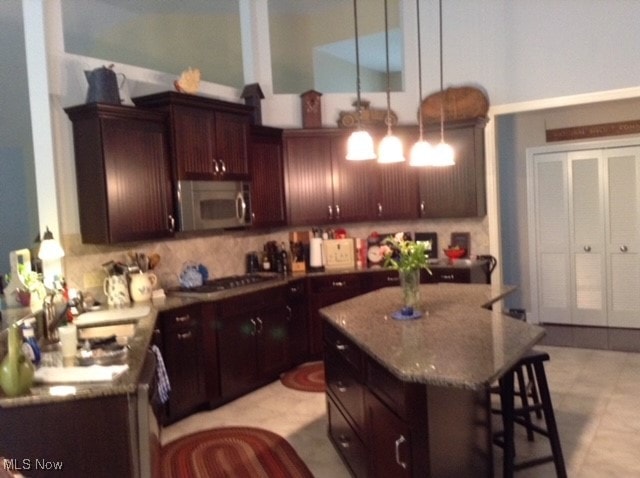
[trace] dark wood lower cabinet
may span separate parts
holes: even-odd
[[[67,477],[89,477],[104,478],[136,476],[138,456],[134,456],[132,445],[137,439],[137,431],[131,415],[135,415],[135,396],[118,395],[17,407],[0,408],[0,421],[2,429],[0,436],[0,450],[3,457],[14,460],[11,464],[14,471],[33,478],[56,476]]]
[[[235,398],[268,382],[277,378],[280,373],[290,368],[291,364],[289,349],[289,327],[290,313],[286,306],[284,288],[276,288],[256,292],[220,301],[217,305],[217,312],[216,316],[219,357],[221,397],[225,401]]]
[[[163,312],[159,317],[162,333],[163,354],[171,387],[171,391],[167,409],[167,422],[171,423],[207,405],[209,400],[204,369],[204,351],[202,327],[203,323],[202,310],[200,303]]]
[[[491,432],[488,389],[476,391],[459,388],[437,386],[401,381],[331,325],[324,323],[325,343],[325,365],[327,384],[328,435],[335,448],[355,477],[489,477],[493,476]]]

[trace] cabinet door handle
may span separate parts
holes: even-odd
[[[383,209],[382,205],[379,201],[377,204],[377,213],[378,217],[382,217]]]
[[[585,245],[583,248],[584,251],[587,252],[591,252],[591,246],[589,245]]]
[[[255,321],[257,325],[257,329],[256,331],[258,335],[263,333],[263,322],[261,318],[256,316]]]
[[[620,251],[623,252],[623,253],[628,251],[628,247],[626,245],[622,245],[621,247],[620,245]]]
[[[350,442],[351,442],[350,438],[345,435],[341,435],[338,437],[338,441],[341,447],[346,449],[350,447]]]
[[[387,276],[386,279],[387,282],[391,282],[394,283],[399,282],[399,276],[397,277],[391,276]]]
[[[425,201],[421,201],[420,204],[420,211],[421,215],[424,215],[425,209]]]
[[[328,217],[329,219],[333,219],[333,207],[330,205],[327,206],[328,212]]]
[[[191,338],[192,337],[192,333],[191,331],[187,331],[187,332],[177,334],[177,338],[180,340],[186,340]]]
[[[339,381],[336,382],[336,388],[337,388],[339,392],[343,393],[347,392],[348,388],[343,382],[339,380]]]
[[[337,203],[335,206],[336,219],[340,220],[340,207]]]
[[[222,174],[226,173],[226,165],[224,161],[225,160],[219,160],[220,166],[220,170]]]
[[[293,316],[291,307],[287,305],[285,307],[287,311],[287,320],[290,321],[291,321]]]
[[[454,275],[452,274],[443,274],[441,277],[442,280],[454,280]]]
[[[175,219],[173,215],[169,214],[168,217],[168,221],[169,231],[171,232],[175,232]]]
[[[407,469],[407,464],[400,459],[400,445],[406,441],[405,437],[403,435],[399,435],[401,436],[395,441],[395,455],[396,463],[402,467],[403,469]]]
[[[188,314],[181,316],[176,316],[175,318],[175,322],[179,323],[183,323],[189,321],[190,319],[190,315]]]
[[[214,168],[214,173],[215,175],[219,174],[220,170],[218,162],[216,159],[212,159],[212,161]]]
[[[332,281],[332,287],[343,287],[347,285],[346,281]]]
[[[346,344],[344,344],[338,340],[335,342],[335,346],[338,351],[344,351],[348,349],[348,345]]]
[[[253,326],[253,330],[250,333],[251,336],[255,336],[257,333],[257,324],[254,318],[251,318],[250,321]]]

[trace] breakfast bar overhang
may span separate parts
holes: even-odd
[[[443,284],[421,285],[425,313],[416,320],[395,320],[391,315],[402,307],[402,294],[398,288],[389,287],[320,309],[324,318],[325,364],[330,439],[355,476],[404,476],[439,477],[493,476],[490,386],[515,365],[518,361],[545,334],[542,328],[505,316],[498,307],[490,307],[516,288],[510,286]]]

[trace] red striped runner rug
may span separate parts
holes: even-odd
[[[280,436],[267,430],[245,427],[225,427],[195,433],[178,439],[162,447],[162,478],[247,478],[252,477],[285,478],[313,478],[312,473],[288,442]]]
[[[314,392],[325,392],[325,382],[324,365],[322,361],[317,362],[311,362],[303,364],[290,371],[283,373],[280,378],[283,385],[289,388],[301,391]]]

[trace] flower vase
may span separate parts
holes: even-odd
[[[403,295],[403,314],[406,310],[407,315],[411,315],[420,309],[420,269],[411,269],[409,270],[399,270],[400,283]]]
[[[0,365],[0,387],[7,396],[16,396],[25,394],[29,391],[33,381],[34,371],[34,367],[32,363],[25,355],[22,350],[22,330],[14,323],[8,330],[8,342],[7,353]]]

